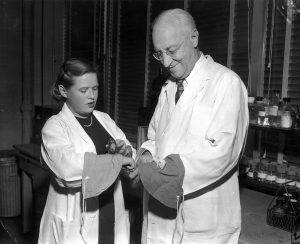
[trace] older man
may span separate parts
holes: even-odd
[[[138,154],[142,155],[138,161],[140,178],[150,196],[149,204],[145,203],[145,211],[142,242],[147,244],[168,243],[201,243],[218,244],[237,243],[240,232],[241,220],[237,166],[248,126],[247,91],[238,75],[229,69],[215,62],[211,57],[200,52],[198,48],[198,32],[192,16],[186,11],[179,9],[171,9],[161,13],[154,21],[152,35],[155,52],[153,56],[170,72],[171,77],[162,88],[156,109],[149,125],[148,140],[141,147]],[[177,207],[177,211],[167,207]]]

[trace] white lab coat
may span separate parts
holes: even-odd
[[[211,57],[202,54],[191,73],[186,79],[187,85],[176,106],[174,100],[176,89],[176,84],[170,81],[163,87],[153,116],[149,125],[148,134],[148,140],[141,147],[148,149],[157,160],[163,159],[170,154],[179,154],[185,168],[185,174],[183,184],[184,195],[202,188],[218,180],[237,164],[239,154],[241,151],[248,125],[247,91],[241,80],[234,72],[223,66],[214,62]],[[148,211],[147,200],[147,193],[144,199],[144,217],[142,239],[142,244],[173,243],[197,243],[218,244],[237,243],[240,231],[241,221],[239,190],[237,174],[236,172],[227,182],[213,190],[199,197],[183,202],[180,206],[176,219],[165,219],[152,212]]]
[[[85,152],[91,152],[96,153],[95,147],[92,141],[78,122],[65,103],[59,114],[51,117],[45,124],[42,130],[42,144],[41,151],[43,160],[51,170],[53,174],[50,185],[46,204],[40,225],[39,244],[81,244],[86,243],[91,244],[98,243],[98,206],[99,201],[97,197],[86,199],[86,210],[83,215],[82,206],[83,202],[81,186]],[[128,212],[125,210],[123,196],[121,181],[118,179],[115,185],[114,193],[115,213],[115,244],[124,244],[129,243],[129,223]],[[120,130],[112,119],[106,114],[95,110],[93,113],[97,119],[110,134],[115,139],[122,139],[129,145],[124,133]]]

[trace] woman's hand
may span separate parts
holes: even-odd
[[[114,155],[122,158],[122,167],[126,167],[127,169],[132,170],[136,167],[136,163],[134,159],[130,157],[126,157],[122,155]]]
[[[124,140],[117,139],[115,140],[116,144],[116,153],[118,153],[124,156],[128,157],[132,157],[133,152],[131,147],[128,144],[127,146]]]
[[[126,144],[124,140],[117,139],[115,140],[112,138],[110,138],[106,146],[107,149],[109,154],[120,154],[127,157],[132,157],[133,153],[131,146],[127,145]]]

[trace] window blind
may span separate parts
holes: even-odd
[[[249,70],[248,53],[248,40],[249,36],[248,21],[248,0],[236,0],[235,4],[234,17],[233,37],[232,52],[232,62],[231,69],[237,73],[240,77],[247,87],[248,81]]]
[[[281,90],[282,86],[284,56],[285,36],[286,22],[285,18],[281,14],[276,7],[276,0],[275,2],[275,6],[273,6],[273,0],[268,0],[267,21],[266,46],[264,73],[264,97],[269,98],[273,96],[274,89]],[[274,23],[272,26],[272,18],[274,14]]]
[[[67,29],[68,33],[67,37],[66,54],[67,58],[73,57],[90,59],[88,60],[93,61],[94,53],[94,14],[95,0],[87,0],[83,1],[79,0],[69,0],[66,2],[68,15],[68,22],[69,24]]]
[[[291,39],[290,62],[289,70],[288,87],[288,95],[291,99],[291,103],[300,105],[300,14],[299,14],[295,16],[294,17],[292,24]]]
[[[226,66],[227,62],[228,40],[229,25],[230,7],[230,0],[190,0],[188,4],[188,10],[194,18],[199,32],[199,49],[206,55],[210,55],[217,62],[222,64]]]
[[[146,37],[146,25],[147,20],[146,16],[147,12],[147,0],[123,0],[119,3],[121,4],[120,13],[119,40],[118,47],[119,51],[118,58],[119,62],[117,70],[116,97],[116,110],[115,119],[120,128],[122,129],[130,141],[136,142],[138,119],[138,108],[143,106],[144,94],[145,49]]]

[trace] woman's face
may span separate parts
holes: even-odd
[[[65,91],[64,97],[66,98],[66,102],[69,108],[75,116],[80,117],[88,117],[90,113],[94,110],[97,101],[98,95],[98,84],[97,75],[94,73],[87,73],[81,76],[73,76],[73,85],[69,89]]]

